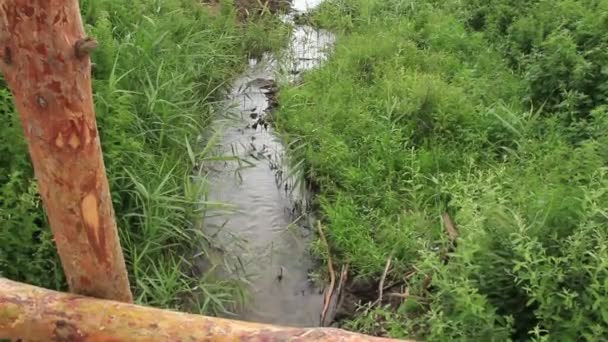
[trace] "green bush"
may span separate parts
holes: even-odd
[[[567,124],[576,118],[586,117],[595,107],[606,103],[608,99],[608,74],[606,67],[608,60],[608,39],[606,35],[608,28],[608,1],[596,0],[561,0],[557,1],[543,0],[510,1],[502,0],[482,1],[474,0],[466,0],[470,26],[475,29],[484,31],[490,40],[502,48],[514,67],[522,72],[528,84],[528,100],[537,107],[546,106],[549,113],[563,116]]]
[[[603,308],[606,297],[605,249],[606,223],[605,208],[606,136],[605,59],[606,19],[605,1],[480,0],[452,1],[335,1],[326,2],[310,21],[335,30],[339,36],[337,47],[326,65],[304,76],[302,84],[282,89],[277,123],[292,146],[295,163],[318,188],[317,201],[334,259],[350,265],[356,277],[368,281],[378,281],[390,256],[394,258],[387,282],[404,283],[410,296],[398,305],[363,307],[343,326],[368,333],[431,340],[505,341],[510,340],[602,340],[608,338],[608,321]],[[459,235],[455,247],[451,249],[441,216],[446,212],[455,220]],[[327,255],[317,242],[312,247],[322,259]]]

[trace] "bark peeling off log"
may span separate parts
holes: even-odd
[[[85,36],[77,0],[5,0],[0,3],[0,52],[2,56],[0,67],[15,98],[15,103],[22,122],[40,191],[70,288],[75,292],[103,298],[132,301],[122,253],[120,248],[95,119],[90,76],[91,63],[88,54],[96,45],[95,41]]]
[[[96,40],[88,37],[87,38],[79,40],[75,43],[74,50],[75,48],[75,54],[77,58],[82,58],[88,56],[93,50],[97,48],[98,44]]]
[[[332,328],[292,328],[214,318],[144,307],[135,305],[54,292],[0,278],[0,338],[27,341],[111,341],[115,342],[128,341],[311,341],[371,341],[380,342],[392,340],[362,335]]]

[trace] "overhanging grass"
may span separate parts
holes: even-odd
[[[204,158],[206,142],[198,139],[210,123],[214,102],[222,98],[222,90],[246,62],[246,55],[275,47],[285,40],[286,29],[278,24],[278,19],[267,16],[251,20],[251,27],[237,20],[234,8],[226,1],[220,12],[212,15],[202,3],[190,0],[138,1],[93,0],[80,2],[88,33],[99,41],[101,47],[93,54],[94,70],[93,84],[98,124],[122,245],[124,250],[133,291],[137,302],[167,308],[213,313],[226,310],[244,299],[239,283],[209,278],[199,279],[192,271],[194,254],[204,249],[207,243],[201,231],[204,191],[201,179],[196,179],[195,164]],[[65,289],[65,283],[41,206],[19,123],[8,90],[0,90],[0,114],[7,124],[0,128],[0,269],[3,276],[50,288]],[[259,34],[273,29],[271,39],[261,40]]]

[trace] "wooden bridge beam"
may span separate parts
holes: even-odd
[[[306,341],[383,342],[391,340],[357,334],[338,329],[328,328],[293,328],[221,319],[144,307],[126,303],[97,299],[47,290],[0,278],[0,340],[7,339],[14,341],[49,341],[106,342],[169,341]]]

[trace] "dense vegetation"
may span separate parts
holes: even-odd
[[[220,90],[245,62],[247,53],[260,53],[284,37],[284,30],[275,25],[276,19],[258,18],[247,23],[238,19],[235,9],[227,2],[211,11],[198,1],[186,0],[151,1],[88,0],[80,1],[87,32],[101,43],[94,55],[94,92],[99,130],[123,247],[127,261],[132,288],[138,302],[157,306],[209,312],[219,310],[241,296],[238,286],[221,280],[200,279],[191,272],[192,256],[204,247],[204,238],[199,228],[203,196],[202,180],[193,178],[195,164],[204,158],[202,144],[197,138],[208,124],[212,114],[212,103],[220,98]],[[0,85],[0,181],[0,274],[5,277],[55,289],[65,288],[65,282],[37,192],[37,188],[18,117],[14,110],[10,93],[4,84]],[[203,295],[187,295],[198,286]],[[263,36],[272,27],[271,39]]]
[[[348,264],[360,280],[377,280],[381,276],[388,257],[394,258],[387,283],[403,283],[407,296],[397,305],[363,306],[355,318],[345,323],[347,327],[370,333],[434,340],[504,341],[509,340],[604,340],[608,338],[608,152],[608,0],[330,0],[310,19],[316,24],[333,29],[340,37],[334,53],[325,66],[305,76],[302,84],[282,89],[277,121],[292,146],[294,157],[318,191],[317,202],[325,224],[333,258]],[[447,216],[454,220],[458,233],[454,246],[445,230]],[[323,257],[326,251],[315,244],[314,249]]]
[[[368,333],[433,340],[608,340],[608,151],[608,0],[328,0],[310,20],[339,34],[339,41],[327,65],[306,75],[301,84],[282,89],[276,122],[291,146],[294,159],[317,190],[317,202],[335,261],[349,264],[359,284],[374,283],[382,276],[387,259],[393,259],[386,283],[402,285],[403,296],[374,306],[365,305],[343,326]],[[193,254],[206,244],[198,227],[204,197],[204,181],[193,177],[196,163],[207,156],[198,135],[207,127],[222,88],[243,63],[246,53],[258,54],[281,41],[285,33],[270,19],[258,18],[243,25],[231,4],[209,10],[197,0],[85,0],[80,2],[87,30],[102,46],[94,53],[94,89],[99,129],[132,286],[138,302],[165,307],[214,312],[242,297],[236,284],[216,279],[201,279],[191,272]],[[38,194],[22,132],[8,89],[0,83],[0,275],[58,290],[66,287]],[[453,242],[446,232],[447,220],[453,220],[459,236]],[[323,258],[327,252],[319,243],[312,247]],[[190,295],[196,287],[203,295]]]

